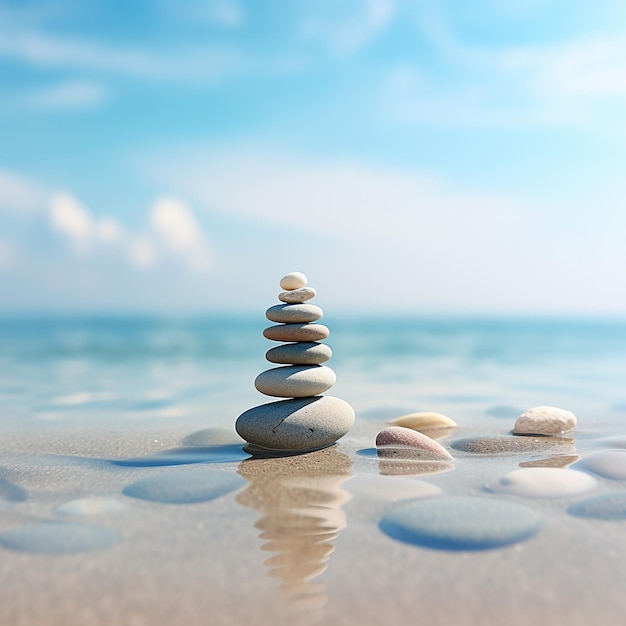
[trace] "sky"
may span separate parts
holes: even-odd
[[[626,4],[621,0],[472,0],[186,0],[0,0],[0,314],[257,312],[277,302],[279,277],[294,270],[306,273],[324,309],[352,314],[626,316],[626,215]]]

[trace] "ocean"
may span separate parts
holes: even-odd
[[[431,318],[350,318],[326,316],[324,321],[332,333],[326,342],[334,351],[328,364],[337,373],[337,383],[329,393],[351,402],[359,419],[388,419],[416,411],[437,411],[450,416],[458,423],[494,430],[532,406],[549,405],[572,410],[583,424],[614,429],[626,420],[626,320]],[[247,317],[208,316],[189,318],[125,317],[29,317],[0,320],[0,424],[17,427],[49,422],[64,424],[132,423],[139,426],[147,420],[184,420],[209,426],[229,427],[244,409],[271,400],[255,391],[253,382],[257,374],[273,365],[264,360],[265,351],[276,344],[263,338],[262,329],[271,324],[261,316]]]

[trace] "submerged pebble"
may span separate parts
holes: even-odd
[[[535,533],[541,525],[542,519],[538,513],[523,505],[502,500],[477,497],[440,497],[401,504],[389,512],[380,522],[380,529],[386,534],[394,539],[407,543],[430,548],[446,550],[480,550],[496,548],[516,543],[527,539]]]
[[[26,500],[28,496],[27,491],[20,486],[7,479],[0,477],[0,500],[3,500],[11,502],[18,502]]]
[[[413,429],[400,426],[391,426],[380,431],[375,439],[379,457],[391,457],[437,459],[453,460],[452,455],[440,444],[422,433]]]
[[[139,480],[125,487],[122,493],[127,496],[149,501],[172,504],[186,504],[202,502],[212,500],[234,491],[245,484],[245,480],[237,474],[217,471],[189,472],[178,471],[174,472],[162,473]]]
[[[391,478],[373,474],[360,474],[351,478],[341,487],[352,494],[363,498],[390,501],[403,500],[436,496],[441,494],[441,487],[424,481],[400,477]]]
[[[18,551],[31,553],[60,554],[81,552],[109,548],[120,540],[121,536],[118,532],[107,528],[70,522],[50,522],[46,521],[12,529],[0,533],[0,543],[3,547]]]
[[[568,454],[576,454],[575,441],[571,438],[553,437],[525,437],[503,436],[489,436],[487,437],[470,437],[456,440],[450,445],[453,449],[474,454],[497,455],[518,455],[530,453],[541,454],[551,453]]]
[[[547,406],[541,406],[530,409],[519,416],[513,429],[513,433],[517,435],[559,435],[573,430],[576,426],[577,421],[575,416],[572,412],[559,408]]]
[[[116,499],[102,496],[98,497],[97,496],[69,501],[57,507],[55,511],[58,515],[73,516],[87,516],[100,515],[117,514],[127,509],[126,505]]]
[[[626,491],[618,491],[597,496],[583,500],[572,505],[567,509],[568,513],[574,516],[579,517],[592,519],[615,520],[622,520],[626,519]]]
[[[580,468],[602,477],[614,480],[626,480],[626,450],[605,450],[591,455],[585,458],[575,465]]]
[[[416,412],[397,418],[391,421],[395,426],[399,426],[413,429],[419,431],[441,428],[453,428],[457,426],[456,422],[441,413],[433,412]]]
[[[597,481],[590,475],[576,470],[548,467],[526,467],[507,473],[497,482],[489,487],[494,492],[526,497],[545,498],[569,497],[590,491],[597,485]]]

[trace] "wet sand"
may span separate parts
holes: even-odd
[[[612,428],[580,424],[574,433],[548,442],[545,438],[511,438],[507,419],[457,428],[438,441],[455,456],[452,464],[378,458],[373,446],[376,434],[389,420],[357,417],[355,428],[335,446],[312,453],[274,459],[251,459],[229,428],[205,429],[197,420],[159,425],[41,426],[33,430],[6,428],[0,446],[0,623],[9,625],[200,624],[352,624],[411,623],[481,625],[622,623],[626,608],[626,518],[603,513],[593,518],[594,504],[572,508],[589,498],[624,491],[626,478],[597,474],[599,452],[624,450],[624,438]],[[386,533],[383,520],[404,504],[446,498],[454,505],[475,498],[521,505],[541,521],[537,528],[498,547],[460,548],[426,546],[418,533],[401,540]],[[579,471],[593,478],[584,493],[546,496],[493,488],[509,472],[540,467],[562,472]],[[602,466],[620,464],[609,455]]]

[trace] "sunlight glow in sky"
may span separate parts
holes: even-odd
[[[0,312],[99,311],[191,312],[233,310],[252,313],[272,304],[280,276],[290,271],[305,271],[326,309],[428,314],[501,313],[625,315],[623,274],[626,263],[626,6],[624,1],[436,0],[133,0],[125,3],[100,0],[0,0]]]

